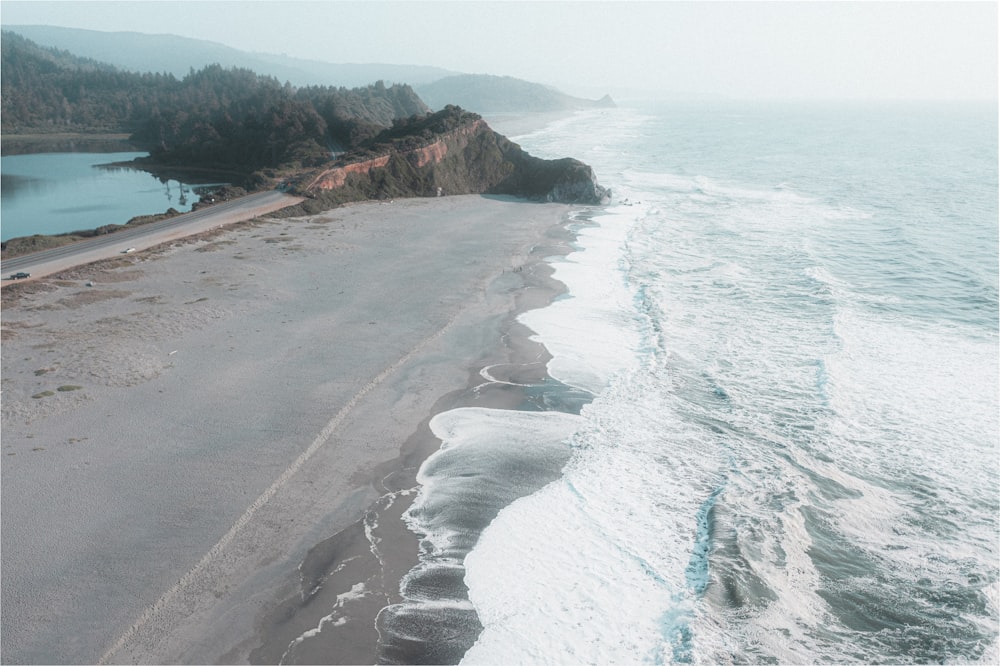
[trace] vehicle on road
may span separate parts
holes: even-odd
[[[17,272],[9,276],[9,279],[14,280],[24,279],[30,277],[30,273],[24,272]]]
[[[131,253],[136,251],[136,248],[132,247],[130,247],[122,251],[122,253]]]

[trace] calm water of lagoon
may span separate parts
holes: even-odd
[[[129,168],[101,166],[116,162],[130,161],[147,154],[140,152],[120,152],[116,153],[45,153],[5,156],[0,159],[1,182],[0,195],[0,240],[36,234],[55,234],[96,228],[108,224],[124,224],[134,216],[161,213],[170,208],[186,213],[199,198],[198,189],[204,187],[172,180],[162,180],[144,171]]]

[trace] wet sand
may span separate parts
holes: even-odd
[[[462,404],[514,407],[522,398],[512,386],[485,384],[478,371],[489,364],[537,361],[545,354],[513,320],[514,312],[546,303],[558,290],[541,258],[565,249],[567,206],[470,196],[357,205],[306,218],[255,221],[217,234],[172,243],[100,265],[3,291],[2,453],[3,661],[7,663],[240,663],[253,662],[372,663],[376,656],[374,613],[398,598],[398,579],[415,561],[417,544],[398,519],[411,495],[415,468],[437,445],[426,424],[435,412]],[[318,626],[323,640],[302,641],[288,654],[293,639]],[[351,608],[331,619],[332,607]],[[541,373],[538,363],[520,372]]]

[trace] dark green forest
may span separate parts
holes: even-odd
[[[329,161],[333,153],[355,150],[400,119],[425,115],[430,111],[409,86],[376,84],[354,89],[319,86],[296,88],[245,69],[225,69],[215,64],[191,73],[179,80],[171,74],[123,72],[111,66],[54,49],[43,48],[12,32],[2,33],[0,75],[0,130],[6,135],[54,132],[122,132],[130,134],[132,144],[149,151],[157,163],[233,169],[247,173],[268,167],[307,168]]]

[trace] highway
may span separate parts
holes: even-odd
[[[274,190],[252,194],[171,218],[133,227],[128,227],[113,233],[95,237],[66,245],[5,260],[0,265],[3,286],[24,281],[10,279],[10,275],[19,272],[29,272],[32,280],[76,266],[112,257],[121,253],[128,248],[142,250],[164,242],[209,230],[223,225],[254,218],[298,203],[303,199]]]

